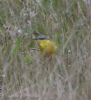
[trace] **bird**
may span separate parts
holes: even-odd
[[[57,47],[54,41],[50,39],[48,39],[50,38],[42,33],[37,32],[33,32],[34,37],[31,39],[36,40],[37,44],[42,55],[47,58],[51,59],[53,56],[53,54],[54,56],[57,50]]]

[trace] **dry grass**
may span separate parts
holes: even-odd
[[[66,0],[32,0],[34,1],[28,0],[24,1],[18,0],[2,0],[0,6],[0,15],[1,13],[0,20],[1,24],[0,25],[1,26],[0,31],[0,76],[0,98],[3,100],[90,100],[91,96],[90,97],[91,89],[91,34],[91,30],[90,15],[89,10],[82,0],[69,0],[69,2]],[[31,39],[31,33],[35,30],[41,32],[47,33],[56,43],[58,47],[58,48],[57,52],[52,60],[53,61],[44,60],[40,54],[38,50],[32,50],[33,46],[37,48],[35,44]]]

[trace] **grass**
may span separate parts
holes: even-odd
[[[90,26],[91,28],[90,17],[90,9],[88,9],[90,6],[82,0],[68,0],[70,1],[64,0],[25,0],[27,1],[19,0],[2,0],[4,1],[0,1],[0,98],[3,100],[59,100],[90,100],[91,87],[90,82],[91,84],[91,70],[90,66],[91,54],[91,31]],[[31,39],[33,30],[34,31],[36,31],[41,32],[47,34],[50,38],[54,40],[58,47],[57,53],[55,54],[54,58],[51,62],[47,60],[44,60],[37,49],[36,45],[32,39]],[[32,48],[36,48],[35,50],[32,50]]]

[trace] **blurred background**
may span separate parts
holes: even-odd
[[[3,100],[90,100],[91,98],[90,94],[91,92],[91,0],[0,0],[0,98]],[[45,61],[41,56],[38,50],[32,50],[32,48],[36,48],[36,45],[32,39],[32,33],[35,31],[40,32],[45,34],[49,36],[56,44],[58,48],[57,53],[56,53],[54,58],[51,62],[49,61]]]

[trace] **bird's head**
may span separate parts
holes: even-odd
[[[33,36],[32,39],[35,40],[48,40],[49,38],[49,37],[41,33],[37,32],[33,32]]]

